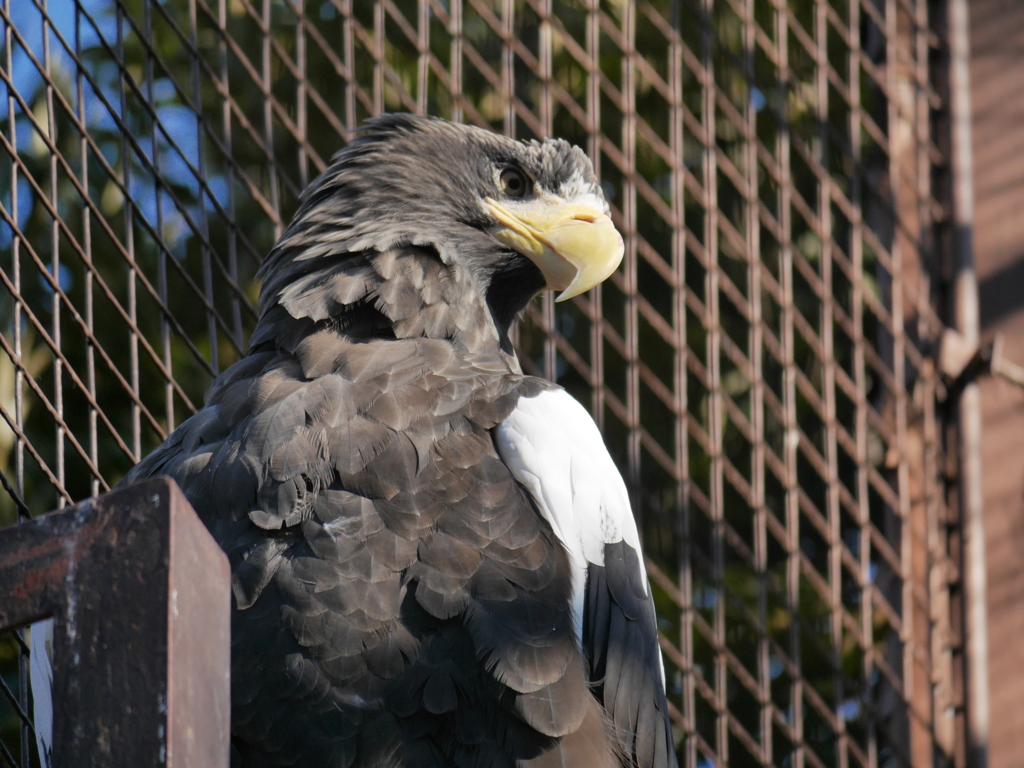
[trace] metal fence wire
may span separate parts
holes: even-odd
[[[943,2],[932,0],[0,0],[0,472],[0,515],[6,524],[105,491],[197,407],[210,380],[244,352],[255,317],[255,271],[296,207],[298,195],[363,119],[382,111],[416,111],[486,126],[518,138],[561,136],[581,145],[593,159],[626,245],[625,264],[603,287],[556,308],[550,296],[532,305],[517,340],[524,370],[557,380],[591,408],[632,489],[660,617],[669,696],[683,766],[850,768],[963,764],[962,644],[959,626],[955,520],[947,496],[955,481],[933,352],[942,327],[949,245]],[[25,648],[20,635],[3,645],[1,764],[32,765]]]

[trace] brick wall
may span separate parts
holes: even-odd
[[[974,242],[979,283],[983,334],[999,331],[1005,336],[1007,358],[1024,364],[1024,2],[1020,0],[971,0],[971,90],[973,121],[974,180],[976,199]],[[1004,381],[988,378],[981,382],[990,658],[989,663],[991,693],[990,768],[1019,768],[1024,765],[1024,391]]]

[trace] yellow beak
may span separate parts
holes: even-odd
[[[556,197],[546,197],[523,203],[504,204],[489,198],[484,199],[488,209],[503,226],[494,234],[498,240],[530,259],[540,270],[546,280],[546,289],[561,291],[555,301],[563,301],[583,293],[609,277],[622,261],[624,250],[623,240],[608,216],[592,207],[567,203]]]

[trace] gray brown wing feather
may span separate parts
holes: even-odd
[[[637,552],[626,541],[604,544],[604,565],[588,564],[583,621],[583,646],[587,655],[590,679],[596,683],[594,693],[603,704],[614,727],[616,736],[632,763],[642,768],[675,768],[677,762],[661,670],[661,661],[653,599],[641,579],[641,563]]]

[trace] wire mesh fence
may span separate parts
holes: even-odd
[[[946,433],[932,353],[941,330],[946,237],[942,2],[923,0],[650,0],[0,0],[0,349],[0,515],[5,523],[105,491],[199,405],[211,377],[243,355],[255,317],[254,273],[306,187],[363,119],[382,111],[415,111],[478,124],[521,138],[557,135],[581,145],[593,159],[626,245],[625,265],[601,288],[557,308],[550,296],[531,306],[516,341],[524,370],[558,381],[591,408],[631,486],[655,588],[680,762],[687,766],[931,766],[963,762],[953,522],[947,506]],[[21,638],[8,639],[0,699],[8,702],[0,764],[29,765],[31,741],[17,714],[28,709]]]

